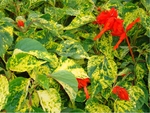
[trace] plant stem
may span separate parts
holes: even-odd
[[[131,47],[130,44],[128,37],[126,35],[126,40],[128,45],[129,51],[130,51],[133,62],[135,63],[135,60],[133,52]]]

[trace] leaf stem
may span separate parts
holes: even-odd
[[[135,60],[133,52],[131,47],[130,44],[128,37],[126,35],[126,41],[128,45],[129,51],[130,51],[133,62],[135,63]]]

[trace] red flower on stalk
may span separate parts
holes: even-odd
[[[128,93],[126,89],[119,86],[115,86],[112,91],[112,93],[116,94],[121,100],[125,100],[129,101],[129,97]]]
[[[88,83],[90,83],[90,79],[88,78],[83,79],[77,78],[78,84],[78,89],[84,88],[84,91],[86,95],[86,99],[89,99],[90,98],[87,88]]]
[[[20,20],[18,20],[17,23],[18,27],[24,27],[24,21]]]
[[[100,38],[106,31],[111,30],[111,32],[112,36],[116,36],[120,37],[118,42],[117,43],[114,47],[114,49],[117,49],[121,43],[126,37],[127,39],[127,34],[126,32],[130,30],[136,23],[140,21],[140,18],[138,18],[131,23],[127,26],[126,31],[124,28],[123,24],[123,20],[119,18],[117,18],[118,14],[116,9],[114,8],[113,8],[108,11],[104,11],[99,14],[96,19],[95,23],[99,24],[100,25],[104,25],[103,29],[102,29],[98,35],[94,37],[94,40],[96,40]]]
[[[108,11],[102,11],[97,17],[95,22],[98,24],[102,25],[106,24],[109,18],[113,17],[117,18],[118,14],[116,9],[114,8],[113,8]]]

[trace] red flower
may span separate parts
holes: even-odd
[[[117,10],[114,8],[113,8],[108,11],[104,11],[99,14],[96,19],[96,23],[102,25],[103,23],[103,25],[107,23],[105,22],[107,22],[109,18],[114,17],[116,18],[118,15]]]
[[[127,26],[126,31],[126,32],[130,30],[137,22],[140,22],[140,18],[138,18],[135,20]]]
[[[18,27],[24,27],[24,21],[20,20],[18,20],[17,23]]]
[[[104,27],[97,36],[94,37],[94,40],[96,40],[102,36],[105,32],[112,29],[114,21],[116,20],[114,19],[116,18],[112,17],[109,19],[108,20],[104,26]]]
[[[84,91],[86,95],[86,99],[89,99],[90,97],[88,91],[86,87],[87,87],[88,83],[90,83],[90,79],[88,78],[83,79],[77,78],[78,84],[78,89],[84,88]]]
[[[121,100],[127,100],[128,101],[129,100],[129,96],[127,90],[126,89],[119,86],[115,86],[112,91],[112,92],[118,96]]]
[[[116,18],[113,24],[112,30],[111,34],[114,36],[120,36],[125,32],[124,29],[123,24],[123,20],[118,18]]]

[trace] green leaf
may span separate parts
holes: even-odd
[[[106,112],[107,113],[111,113],[111,109],[107,106],[99,103],[99,102],[96,101],[96,103],[94,100],[90,101],[88,99],[88,103],[87,101],[85,108],[89,113],[101,113]]]
[[[27,94],[28,92],[28,88],[30,83],[30,79],[27,79],[22,77],[18,77],[16,78],[10,82],[9,87],[9,91],[11,95],[9,97],[6,105],[5,108],[7,112],[19,112],[22,108],[22,106],[24,106],[26,99]]]
[[[32,23],[36,26],[35,27],[49,30],[52,34],[54,36],[60,37],[60,34],[64,33],[63,32],[63,26],[60,24],[59,24],[56,22],[52,20],[48,21],[46,19],[40,18],[36,17],[38,18],[31,18],[33,22],[34,20],[34,23]]]
[[[146,71],[147,68],[145,63],[137,63],[135,66],[135,72],[137,80],[143,79],[144,75],[146,75],[147,72]]]
[[[9,69],[13,71],[22,72],[28,71],[34,69],[34,68],[39,66],[45,63],[45,61],[41,61],[36,59],[35,57],[25,53],[20,53],[16,54],[12,56],[8,59],[8,61],[6,65],[7,69]]]
[[[88,58],[88,54],[87,53],[81,45],[80,43],[72,40],[68,40],[64,41],[61,43],[59,48],[57,48],[57,53],[61,56],[70,57],[74,59],[81,59]]]
[[[143,4],[147,11],[149,11],[150,14],[150,4],[149,6],[150,2],[149,0],[141,0],[142,5]]]
[[[44,60],[48,62],[49,62],[50,67],[55,68],[57,67],[58,63],[58,59],[56,55],[55,54],[46,52],[35,50],[32,51],[32,50],[28,52],[25,52],[19,49],[15,49],[13,55],[20,54],[21,54],[21,53],[30,55],[34,56],[40,60]]]
[[[73,60],[68,58],[62,57],[59,62],[60,62],[60,63],[56,70],[54,71],[65,70],[71,72],[73,74],[75,74],[73,75],[77,78],[89,78],[89,77],[84,69],[78,64]]]
[[[25,52],[28,52],[32,50],[32,51],[36,50],[40,51],[47,52],[47,51],[40,42],[37,41],[33,39],[27,38],[25,38],[23,39],[16,43],[18,44],[15,45],[15,49],[19,49]]]
[[[9,93],[9,85],[8,81],[6,77],[2,75],[0,75],[0,84],[1,82],[0,89],[0,112],[2,110],[7,102],[8,97]]]
[[[56,2],[56,0],[48,0],[48,3],[53,6],[55,6]]]
[[[91,77],[92,81],[91,81],[93,89],[93,96],[97,93],[101,91],[101,90],[112,86],[113,81],[114,82],[117,75],[117,67],[115,62],[113,61],[115,60],[109,59],[106,57],[102,55],[98,56],[95,55],[95,56],[90,57],[88,63],[87,72],[88,70],[88,75]]]
[[[78,83],[74,75],[70,72],[64,70],[60,70],[60,71],[55,72],[51,74],[52,79],[53,78],[60,83],[68,95],[72,103],[74,103],[77,93],[78,89]]]
[[[37,91],[38,94],[40,99],[40,103],[42,107],[45,112],[55,113],[59,113],[61,110],[61,99],[59,93],[57,92],[58,91],[52,88],[48,89],[50,90],[41,90]]]
[[[77,28],[89,23],[94,21],[95,19],[95,17],[91,14],[92,13],[88,14],[81,13],[75,17],[68,26],[63,29],[65,30],[69,30]]]
[[[113,50],[112,43],[112,37],[109,33],[108,37],[105,33],[105,35],[103,35],[100,39],[98,43],[98,47],[97,45],[99,51],[101,52],[108,57],[112,59],[113,57],[113,53],[112,55]]]
[[[45,13],[47,13],[51,15],[50,18],[51,19],[55,21],[59,21],[61,19],[66,15],[75,16],[79,14],[81,12],[78,10],[76,10],[72,8],[66,7],[61,8],[55,7],[46,7],[45,9]]]
[[[36,81],[38,82],[41,87],[44,87],[42,88],[48,90],[49,88],[49,81],[47,76],[43,74],[43,75],[38,74],[36,77]]]
[[[129,91],[130,99],[131,102],[135,105],[136,109],[139,109],[137,110],[141,109],[141,108],[145,102],[145,98],[146,98],[144,93],[142,89],[140,87],[136,86],[131,86],[128,91]]]
[[[123,112],[121,113],[130,112],[135,112],[135,108],[133,103],[131,101],[117,100],[114,102],[114,112],[118,113]]]
[[[3,57],[6,52],[11,45],[13,41],[13,27],[8,25],[4,25],[2,26],[1,24],[0,29],[0,57]]]
[[[34,91],[32,94],[32,107],[38,107],[40,102],[39,97],[37,91]]]

